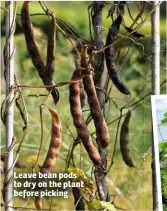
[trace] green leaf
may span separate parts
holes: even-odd
[[[159,147],[162,149],[167,149],[167,141],[166,140],[164,141],[159,143]]]
[[[166,157],[167,155],[167,149],[166,149],[161,153],[161,157]]]
[[[69,168],[68,167],[67,172],[71,173],[72,172],[76,174],[76,179],[81,180],[85,178],[86,178],[84,172],[83,174],[83,170],[82,172],[79,168]]]
[[[165,112],[164,115],[165,118],[161,120],[161,125],[163,126],[167,126],[167,112]]]
[[[167,122],[167,118],[161,120],[161,125],[164,125],[165,124],[166,126]]]
[[[106,209],[112,211],[116,211],[116,210],[113,204],[109,203],[111,202],[100,201],[100,203],[103,209]]]
[[[102,209],[102,207],[100,201],[96,200],[94,200],[90,203],[88,203],[88,209],[91,210],[98,210]]]
[[[116,211],[115,207],[114,206],[114,205],[109,202],[94,200],[90,203],[88,203],[88,209],[91,210],[97,210],[106,209],[110,211]]]
[[[167,119],[167,112],[165,112],[164,114],[164,118],[165,116]]]

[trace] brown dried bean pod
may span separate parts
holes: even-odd
[[[38,72],[39,76],[42,80],[45,86],[51,86],[55,85],[55,84],[52,78],[53,71],[53,67],[50,71],[48,68],[51,64],[52,67],[53,65],[53,60],[54,54],[51,59],[47,59],[47,64],[48,62],[47,68],[45,65],[39,52],[39,50],[35,40],[33,30],[32,23],[29,12],[29,6],[30,2],[29,1],[25,1],[23,4],[21,12],[21,21],[23,28],[24,33],[27,47],[27,49],[31,57],[33,64]],[[52,89],[48,87],[47,90],[50,91],[51,91],[52,96],[55,103],[56,104],[59,98],[58,94],[56,89]],[[52,55],[53,54],[54,44],[53,36],[54,36],[54,30],[51,31],[53,34],[50,34],[48,44],[49,42],[49,46],[53,41],[52,45],[53,45],[51,49],[48,53]]]
[[[135,36],[137,38],[145,37],[146,36],[140,33],[135,31],[135,32],[133,32],[133,29],[130,28],[125,26],[124,27],[129,33],[132,33],[131,35]],[[132,32],[133,32],[133,33]]]
[[[84,77],[83,81],[84,83],[84,88],[87,94],[89,106],[90,106],[91,114],[94,121],[95,126],[97,134],[101,143],[102,148],[106,148],[109,144],[110,142],[110,138],[107,125],[106,124],[105,120],[102,113],[99,102],[97,96],[92,75],[87,75],[89,76]]]
[[[85,105],[87,100],[87,98],[84,88],[83,83],[84,82],[80,81],[80,95],[81,107],[82,109]]]
[[[51,138],[50,145],[45,159],[43,164],[40,168],[40,172],[43,173],[51,173],[55,165],[57,159],[59,155],[60,150],[62,141],[61,138],[61,133],[62,129],[60,120],[58,115],[56,111],[51,108],[49,108],[50,114],[51,112],[52,121]],[[35,201],[34,202],[37,209],[42,209],[42,200],[39,195],[38,197],[35,197]],[[39,192],[40,194],[40,190],[38,190]],[[38,181],[37,182],[38,184]]]
[[[83,78],[83,80],[84,88],[86,92],[91,112],[92,118],[93,118],[97,134],[101,143],[102,148],[106,148],[109,144],[110,142],[110,138],[107,126],[103,115],[101,109],[97,96],[92,75],[88,75]],[[88,67],[88,61],[87,48],[88,47],[84,46],[83,47],[81,50],[81,67],[85,68],[86,70]]]
[[[100,165],[101,163],[101,158],[96,148],[93,143],[87,127],[84,120],[82,113],[80,98],[80,81],[77,81],[77,82],[70,84],[69,88],[70,90],[69,98],[70,104],[70,108],[73,120],[73,122],[77,130],[79,136],[90,158],[95,165]],[[71,80],[76,80],[80,78],[81,77],[82,69],[80,68],[81,69],[76,69],[74,72]]]
[[[35,196],[35,201],[34,201],[36,208],[36,209],[41,210],[42,208],[42,198],[41,200],[40,196],[36,197]]]
[[[83,82],[84,81],[80,80],[80,95],[81,107],[82,109],[85,105],[87,100],[87,97],[84,89]],[[81,60],[77,54],[74,56],[74,61],[76,69],[81,67]]]
[[[32,23],[29,12],[29,7],[30,1],[25,1],[23,4],[21,12],[21,21],[23,28],[26,42],[28,51],[31,57],[33,63],[35,67],[40,75],[41,79],[42,78],[44,73],[45,67],[45,65],[40,54],[38,47],[35,40],[32,25]]]
[[[88,48],[89,47],[85,45],[81,47],[81,67],[86,68],[87,68],[89,57],[87,53]]]
[[[117,70],[115,66],[114,50],[114,46],[113,45],[105,49],[105,56],[106,64],[108,71],[110,77],[116,88],[122,93],[126,95],[130,94],[130,92],[128,88],[125,84],[120,78]],[[106,46],[108,46],[112,44],[116,39],[119,32],[120,25],[122,21],[122,17],[120,14],[115,21],[113,23],[109,30],[106,41]]]
[[[55,61],[55,51],[56,47],[54,46],[56,46],[55,42],[56,32],[56,22],[54,14],[50,13],[52,14],[48,14],[51,16],[51,20],[50,29],[48,40],[47,51],[47,58],[46,67],[46,71],[48,71],[48,75],[49,74],[53,75],[54,71]]]
[[[54,167],[57,159],[59,155],[60,150],[62,141],[61,138],[61,133],[62,129],[60,120],[58,115],[56,111],[50,108],[49,107],[50,114],[51,112],[52,121],[51,138],[50,145],[44,162],[43,165],[40,170],[43,173],[52,172],[52,170]]]
[[[130,167],[135,167],[135,165],[132,158],[130,154],[129,145],[129,123],[131,115],[131,112],[129,111],[126,116],[122,125],[120,133],[120,147],[123,159],[126,164]]]

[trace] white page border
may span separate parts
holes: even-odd
[[[158,182],[157,186],[159,206],[159,211],[163,211],[162,200],[161,182],[160,171],[160,167],[159,152],[159,148],[158,144],[159,146],[158,135],[158,125],[156,111],[156,100],[161,99],[161,100],[166,99],[167,99],[167,95],[152,95],[151,97],[152,113],[152,119],[153,131],[154,147],[155,156],[154,160],[155,158],[156,169],[155,169],[157,177],[157,184]]]

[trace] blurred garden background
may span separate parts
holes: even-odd
[[[151,161],[152,128],[151,113],[151,98],[149,95],[141,101],[139,106],[132,111],[132,117],[130,121],[130,150],[136,164],[136,168],[130,168],[124,164],[120,151],[119,138],[118,139],[114,162],[107,176],[107,182],[112,201],[115,194],[114,204],[126,210],[152,210],[152,184]],[[151,91],[151,18],[149,14],[146,22],[138,31],[146,36],[139,39],[135,38],[128,40],[121,50],[116,62],[121,77],[126,83],[131,91],[131,99],[135,98],[136,102]],[[45,89],[40,89],[22,88],[22,91],[27,109],[29,121],[27,133],[23,144],[21,150],[19,158],[25,164],[26,168],[16,171],[21,172],[32,172],[32,167],[36,160],[40,143],[40,136],[41,132],[39,106],[43,103],[45,96],[39,96],[48,94]],[[33,65],[27,50],[20,18],[21,9],[23,2],[19,1],[17,5],[17,17],[15,37],[16,50],[15,57],[15,71],[19,84],[26,85],[43,85]],[[47,105],[56,109],[62,121],[63,141],[60,156],[55,167],[55,172],[61,172],[65,171],[69,149],[77,135],[70,113],[69,102],[69,86],[59,87],[60,97],[59,103],[55,106],[51,97],[48,98]],[[56,17],[60,18],[70,24],[77,32],[82,37],[90,42],[88,7],[92,2],[64,2],[47,1],[48,8],[55,13]],[[57,28],[56,37],[56,61],[54,77],[56,83],[70,80],[75,68],[74,61],[74,56],[72,52],[73,46],[69,40]],[[130,100],[128,96],[123,96],[113,85],[110,96],[117,106],[111,101],[106,103],[105,111],[111,139],[111,143],[107,150],[108,167],[110,165],[118,121],[111,122],[120,116],[120,108]],[[31,17],[33,24],[35,36],[41,54],[44,60],[46,59],[47,40],[50,24],[49,18],[45,15],[38,15],[44,12],[38,2],[31,2],[30,9],[31,14],[38,14]],[[161,3],[160,31],[161,41],[161,83],[166,77],[166,2]],[[79,144],[76,148],[74,154],[75,166],[79,168],[85,173],[88,178],[91,178],[92,165],[83,146]],[[47,109],[43,109],[44,131],[44,140],[38,165],[41,165],[45,157],[50,140],[51,121],[49,113]],[[69,199],[64,199],[54,198],[52,202],[52,210],[74,210],[73,197],[72,193],[70,193]],[[18,110],[15,107],[14,131],[17,142],[16,149],[23,135],[23,123]],[[112,23],[111,18],[107,18],[108,12],[112,3],[108,1],[103,10],[103,41],[105,42],[108,30]],[[1,2],[1,48],[2,50],[5,42],[5,26],[3,20],[4,10],[3,12],[4,2]],[[130,14],[135,18],[138,13],[139,2],[129,2]],[[5,97],[5,83],[3,75],[3,58],[1,58],[2,67],[1,76],[1,102]],[[5,148],[5,127],[1,122],[1,151],[4,152]],[[126,7],[124,17],[126,26],[130,26],[132,22]],[[24,199],[16,197],[14,200],[14,206],[20,206],[24,203]],[[150,5],[148,1],[143,14],[143,19],[147,16],[150,11]],[[85,119],[89,114],[89,106],[86,104],[84,108],[84,113]],[[34,208],[33,200],[31,198],[25,207]],[[95,130],[92,121],[88,126],[92,134]],[[49,209],[50,203],[50,199],[45,199],[45,208]],[[166,89],[165,84],[161,87],[161,94],[166,94]],[[121,25],[120,34],[124,35],[126,32],[125,28]],[[124,41],[117,43],[116,48],[116,53]],[[71,38],[74,43],[77,42]],[[3,183],[3,175],[1,181]],[[73,166],[71,162],[70,166]]]

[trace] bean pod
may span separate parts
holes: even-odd
[[[74,83],[70,84],[69,89],[70,87],[70,93],[69,97],[71,114],[72,114],[73,122],[77,130],[79,136],[90,158],[95,165],[97,165],[101,164],[101,158],[96,148],[93,143],[86,124],[83,117],[82,112],[80,98],[80,83],[79,79],[80,79],[82,73],[82,69],[80,68],[81,69],[76,69],[74,72],[71,80],[79,80]]]
[[[55,66],[55,55],[56,47],[55,43],[56,31],[56,23],[54,14],[50,13],[49,14],[51,18],[51,21],[49,34],[47,48],[47,53],[46,70],[47,74],[51,74],[51,76],[53,75]]]
[[[130,167],[135,167],[135,165],[132,158],[130,154],[129,143],[129,123],[131,115],[131,112],[129,111],[126,116],[123,122],[120,133],[120,146],[122,157],[126,165],[128,165]]]
[[[92,75],[90,74],[87,74],[83,79],[84,88],[87,95],[88,101],[90,107],[91,113],[94,123],[96,130],[96,132],[99,138],[102,148],[106,148],[109,144],[110,142],[110,138],[107,125],[106,124],[97,96],[96,92]],[[86,70],[90,68],[89,63],[89,61],[87,52],[87,48],[88,47],[84,46],[83,47],[81,50],[81,68],[83,68],[85,69],[85,73],[87,72],[89,73],[89,70]]]
[[[126,95],[130,94],[130,92],[128,88],[125,84],[120,78],[118,74],[118,72],[115,66],[114,61],[115,63],[114,54],[114,46],[110,44],[112,44],[114,43],[117,37],[117,35],[119,32],[120,25],[122,21],[122,17],[120,14],[115,21],[113,23],[109,30],[106,41],[106,47],[110,45],[111,45],[111,46],[105,49],[105,56],[106,64],[108,71],[110,77],[116,88],[122,93]]]
[[[59,156],[59,154],[62,142],[61,135],[62,128],[61,125],[60,119],[56,111],[51,108],[49,108],[50,114],[51,112],[52,121],[51,138],[50,145],[44,162],[42,167],[40,171],[43,173],[52,172],[53,169],[55,165],[56,161]]]
[[[52,77],[54,70],[54,61],[55,57],[54,53],[55,49],[55,39],[54,41],[55,33],[55,22],[54,17],[55,16],[50,13],[48,15],[52,17],[51,24],[51,28],[48,40],[47,60],[47,63],[45,67],[45,65],[40,54],[37,44],[35,40],[32,23],[29,12],[29,9],[30,1],[25,1],[23,4],[21,12],[21,21],[23,29],[26,42],[27,49],[31,58],[33,64],[37,71],[45,86],[54,86],[55,84],[52,78]],[[53,99],[56,105],[58,98],[59,98],[56,89],[55,89],[48,87],[46,89],[51,92]]]
[[[40,168],[40,172],[43,173],[51,173],[59,156],[62,141],[61,137],[61,133],[62,129],[60,120],[58,115],[56,111],[51,108],[49,108],[50,114],[51,112],[52,121],[51,138],[50,145],[45,159],[43,164]],[[38,197],[35,197],[35,205],[37,209],[42,209],[42,200],[39,195]],[[40,194],[40,189],[39,192]]]

